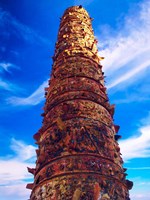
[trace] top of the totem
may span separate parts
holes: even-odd
[[[87,17],[89,17],[89,15],[87,11],[81,6],[83,5],[78,5],[80,6],[72,6],[66,9],[63,15],[63,17],[68,14],[71,13],[69,14],[76,12],[81,13],[79,14],[83,14]]]

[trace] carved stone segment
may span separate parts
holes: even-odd
[[[126,186],[122,184],[122,183],[115,179],[109,179],[109,182],[106,177],[97,174],[91,173],[82,173],[82,177],[80,173],[72,174],[70,172],[70,174],[62,176],[58,176],[54,178],[46,180],[43,183],[36,186],[33,191],[32,199],[35,200],[40,200],[42,199],[47,200],[51,199],[66,200],[78,199],[79,200],[96,200],[100,199],[104,200],[109,199],[122,200],[120,199],[128,200],[128,193],[126,189]]]
[[[44,107],[43,120],[43,124],[40,130],[34,135],[38,148],[36,151],[37,155],[36,168],[32,169],[28,168],[28,171],[34,175],[34,184],[27,184],[27,188],[32,189],[30,200],[97,200],[99,199],[104,200],[108,199],[113,200],[129,200],[129,195],[128,190],[132,188],[132,182],[126,180],[126,175],[125,170],[122,166],[123,162],[120,153],[120,149],[117,142],[120,136],[115,134],[119,131],[119,126],[113,124],[113,117],[115,106],[110,104],[106,92],[102,67],[99,62],[103,58],[98,56],[97,49],[97,41],[94,37],[91,23],[91,19],[86,11],[80,6],[74,6],[66,10],[61,20],[56,47],[53,59],[53,67],[49,83],[49,87],[45,89],[46,102]]]

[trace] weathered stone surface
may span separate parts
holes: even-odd
[[[45,89],[46,101],[44,108],[43,119],[43,124],[40,130],[34,135],[38,148],[36,151],[37,155],[36,168],[32,169],[28,168],[28,171],[34,175],[34,184],[28,184],[27,188],[32,189],[30,200],[96,200],[100,199],[104,200],[108,199],[113,200],[128,200],[129,196],[128,189],[132,189],[132,182],[126,180],[125,170],[122,166],[123,162],[120,153],[120,149],[117,142],[120,136],[115,134],[119,131],[119,126],[113,124],[113,117],[115,106],[110,104],[106,93],[106,89],[104,85],[104,74],[102,71],[102,67],[99,62],[103,58],[98,56],[97,41],[94,36],[91,24],[91,19],[86,11],[80,6],[74,6],[66,10],[62,18],[58,35],[58,39],[55,52],[53,59],[53,67],[49,83],[49,87]]]

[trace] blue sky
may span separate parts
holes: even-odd
[[[26,182],[32,182],[32,176],[27,172],[26,167],[29,166],[34,167],[35,159],[35,142],[32,137],[38,130],[41,126],[42,122],[41,112],[44,105],[44,89],[47,85],[47,81],[50,75],[54,50],[60,19],[65,9],[70,6],[82,4],[87,10],[92,18],[94,18],[93,25],[95,36],[98,40],[99,54],[106,58],[102,63],[106,78],[105,80],[108,91],[110,102],[116,104],[114,122],[121,126],[119,133],[123,136],[119,143],[124,161],[124,166],[128,168],[128,178],[134,182],[134,187],[130,193],[132,200],[150,200],[150,94],[149,90],[150,86],[150,39],[149,35],[150,31],[150,0],[69,0],[65,1],[57,0],[53,1],[47,0],[0,0],[0,7],[0,95],[0,144],[1,148],[0,155],[0,199],[5,200],[25,200],[29,197],[30,191],[25,188]]]

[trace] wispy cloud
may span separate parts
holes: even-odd
[[[31,145],[26,145],[24,142],[13,139],[11,141],[10,149],[12,153],[13,154],[7,155],[4,157],[0,157],[0,185],[3,185],[14,184],[14,181],[23,181],[27,180],[32,177],[27,171],[27,167],[28,165],[33,166],[33,158],[35,161],[35,147]],[[32,163],[31,161],[32,158]]]
[[[134,185],[131,191],[130,192],[130,196],[132,200],[148,200],[150,196],[150,192],[149,189],[150,185],[150,181],[145,179],[141,177],[136,177],[132,179],[132,180],[134,184]]]
[[[150,67],[150,60],[144,61],[143,59],[143,63],[139,64],[136,68],[134,68],[129,71],[127,71],[124,75],[120,75],[122,76],[116,79],[106,87],[109,89],[125,81],[127,81],[140,72],[146,68]],[[133,80],[134,82],[134,79]]]
[[[140,75],[146,72],[145,68],[146,69],[150,67],[150,62],[149,58],[150,52],[150,38],[148,33],[150,32],[150,24],[149,20],[150,14],[150,1],[143,1],[140,6],[137,13],[131,14],[124,19],[124,24],[116,30],[112,38],[112,32],[107,33],[107,37],[103,40],[103,35],[98,37],[100,42],[101,48],[100,55],[104,56],[105,60],[101,62],[104,66],[104,70],[106,71],[106,75],[109,77],[108,82],[108,88],[112,88],[117,86],[124,82],[124,86],[125,85],[132,83],[140,77]]]
[[[124,161],[126,161],[137,158],[143,158],[150,157],[150,125],[148,125],[140,128],[137,134],[134,135],[136,136],[123,140],[122,139],[119,143],[121,148],[121,152],[123,156]]]
[[[19,69],[17,66],[11,63],[7,62],[0,62],[0,72],[6,71],[6,72],[10,73],[10,69],[12,68]]]
[[[9,51],[10,52],[16,55],[19,53],[15,51],[17,50],[15,49],[9,49],[10,45],[7,45],[11,42],[10,41],[17,39],[17,43],[20,39],[28,43],[36,45],[36,44],[41,45],[49,45],[50,43],[50,41],[46,38],[43,37],[37,32],[28,26],[22,23],[7,11],[0,8],[0,30],[1,28],[0,34],[0,38],[1,38],[0,42],[2,43],[0,49],[0,51],[4,53],[7,52],[7,55]],[[18,93],[18,91],[21,91],[20,87],[15,83],[5,77],[1,76],[0,81],[0,89],[5,90],[7,91],[6,96],[8,96],[8,92],[10,92],[14,94]],[[3,75],[4,72],[11,73],[11,69],[19,69],[19,67],[12,63],[7,60],[5,61],[0,61],[0,73]],[[34,99],[34,95],[30,97],[29,97],[28,101],[32,100],[33,97]],[[24,104],[27,104],[27,100],[26,98],[26,103]]]
[[[9,80],[4,80],[0,78],[0,89],[8,91],[14,93],[17,91],[21,91],[20,90],[19,86],[15,84],[8,81]]]
[[[16,184],[7,186],[8,185],[4,186],[0,186],[0,199],[5,200],[25,200],[29,199],[30,193],[32,191],[27,190],[26,187],[26,183],[25,183],[21,181]]]
[[[144,192],[144,191],[140,193],[138,190],[136,193],[135,193],[131,191],[130,194],[131,192],[131,199],[134,200],[148,200],[149,196],[150,198],[150,193],[148,192]]]
[[[15,106],[20,106],[18,105],[23,106],[36,105],[40,103],[40,102],[44,100],[44,89],[48,84],[48,80],[44,81],[30,96],[26,97],[16,97],[16,96],[8,98],[7,100],[7,104],[8,103]]]
[[[7,90],[7,91],[11,91],[18,90],[19,88],[18,86],[12,83],[11,83],[7,80],[2,78],[2,77],[1,75],[0,82],[0,89]],[[11,70],[12,68],[19,69],[19,67],[9,62],[0,62],[0,73],[7,72],[7,73],[11,73]]]
[[[35,157],[35,147],[34,147],[31,145],[27,145],[21,141],[19,141],[13,138],[11,142],[10,149],[11,147],[12,151],[16,153],[17,157],[18,160],[19,158],[19,161],[24,161],[28,160],[29,161],[34,155]]]
[[[123,159],[126,163],[127,161],[129,166],[130,163],[130,167],[127,167],[129,171],[131,181],[132,180],[134,184],[133,188],[130,192],[130,196],[132,200],[145,200],[149,199],[150,194],[149,190],[150,184],[150,182],[148,178],[148,174],[150,169],[150,166],[146,164],[146,167],[144,161],[142,166],[142,162],[139,167],[132,167],[132,159],[145,158],[149,159],[150,157],[150,122],[149,124],[150,118],[150,113],[148,116],[140,121],[139,124],[141,127],[137,130],[135,130],[134,136],[128,138],[123,140],[120,140],[119,143]],[[140,177],[134,177],[136,173]],[[147,172],[147,177],[146,175]]]
[[[0,80],[0,88],[3,88],[7,90],[10,90],[9,84],[1,79]]]
[[[41,36],[34,30],[28,26],[22,23],[14,17],[7,11],[6,11],[1,8],[0,9],[0,27],[1,27],[3,31],[0,34],[1,36],[2,34],[3,38],[8,38],[12,35],[14,35],[18,38],[22,39],[28,42],[36,44],[42,44],[49,45],[49,41],[50,42],[48,39]]]
[[[35,167],[34,161],[35,163],[35,147],[30,145],[25,144],[24,142],[13,139],[11,141],[10,149],[12,150],[12,154],[7,155],[4,157],[0,157],[0,195],[1,199],[10,199],[10,198],[14,200],[19,199],[24,199],[28,197],[29,197],[29,192],[31,191],[26,190],[25,187],[26,183],[32,179],[33,179],[33,176],[28,173],[27,170],[27,166],[31,167]],[[14,199],[13,198],[14,195]]]

